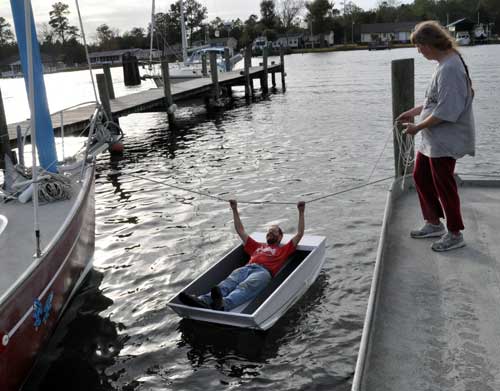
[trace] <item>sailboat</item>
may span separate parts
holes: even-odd
[[[66,306],[92,266],[95,237],[95,212],[94,191],[95,153],[103,149],[103,144],[96,146],[93,141],[102,121],[102,110],[98,106],[91,119],[86,147],[72,162],[58,162],[52,122],[49,114],[39,50],[30,0],[10,0],[31,113],[31,126],[32,162],[31,167],[25,167],[22,145],[19,145],[19,164],[14,165],[11,152],[5,155],[4,181],[0,194],[0,391],[13,391],[19,389],[33,366],[39,352],[48,340]]]
[[[184,9],[184,1],[180,0],[180,15],[181,35],[182,61],[170,64],[169,69],[169,75],[172,82],[178,82],[207,76],[211,72],[209,66],[206,75],[203,74],[203,69],[202,62],[205,55],[208,62],[210,52],[215,52],[217,60],[217,72],[224,72],[231,71],[237,63],[244,58],[240,53],[234,52],[233,48],[229,48],[218,46],[205,45],[200,47],[192,48],[188,49]],[[150,30],[150,64],[152,64],[153,42],[153,37],[155,26],[155,0],[152,0],[152,8]],[[146,75],[145,78],[152,78],[159,88],[163,83],[160,75]],[[230,58],[227,64],[225,57],[227,50]]]

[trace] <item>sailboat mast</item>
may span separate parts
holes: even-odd
[[[150,63],[150,68],[152,63],[153,57],[153,44],[155,25],[155,0],[152,0],[152,11],[151,16],[150,35],[150,59],[149,57]]]
[[[38,196],[38,174],[36,152],[36,120],[35,109],[34,86],[34,75],[32,37],[32,28],[31,5],[30,0],[24,0],[25,21],[27,58],[28,68],[28,81],[29,103],[31,114],[30,118],[32,154],[32,176],[34,216],[34,228],[36,244],[35,254],[37,258],[41,256],[40,241],[40,234],[38,210],[39,203]]]
[[[184,8],[184,4],[183,0],[180,0],[180,10],[181,30],[182,54],[183,62],[183,63],[187,65],[187,39],[185,21]]]

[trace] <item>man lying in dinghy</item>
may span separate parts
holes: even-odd
[[[244,250],[250,257],[249,262],[244,266],[236,269],[224,280],[212,288],[210,292],[200,296],[190,295],[184,292],[179,293],[179,300],[186,305],[202,308],[229,311],[254,298],[265,288],[287,260],[289,256],[293,254],[304,233],[305,226],[304,211],[306,202],[300,201],[297,205],[299,212],[298,232],[287,244],[280,246],[283,235],[281,228],[276,225],[270,227],[266,235],[266,243],[259,243],[247,234],[240,219],[236,200],[229,201],[232,210],[235,229],[244,244]]]

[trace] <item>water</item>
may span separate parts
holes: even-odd
[[[285,316],[268,332],[255,332],[180,320],[165,304],[170,298],[239,242],[232,225],[230,207],[222,202],[162,186],[145,180],[148,176],[164,182],[240,200],[298,201],[306,200],[374,180],[393,175],[392,145],[385,147],[391,128],[390,64],[392,59],[416,57],[416,102],[420,102],[434,65],[421,58],[413,48],[378,52],[361,51],[286,56],[288,90],[247,106],[240,100],[233,109],[208,117],[200,108],[181,110],[179,130],[169,132],[164,113],[136,114],[120,120],[126,136],[124,158],[100,157],[96,181],[96,246],[94,270],[70,309],[24,390],[78,390],[350,390],[361,333],[389,181],[306,205],[306,233],[327,236],[327,258],[323,269],[315,284]],[[499,175],[500,167],[497,157],[498,102],[500,46],[464,48],[464,56],[470,67],[476,93],[475,110],[478,134],[477,157],[459,160],[458,172]],[[261,230],[277,222],[289,233],[296,231],[297,213],[295,205],[241,205],[240,212],[247,231]],[[53,74],[47,81],[52,111],[92,97],[87,73]],[[0,81],[3,94],[8,89],[11,101],[18,101],[21,80]],[[9,106],[9,122],[27,116],[17,104]],[[75,86],[61,91],[56,88],[62,82]],[[128,91],[118,85],[119,95]],[[18,86],[4,90],[5,84]]]

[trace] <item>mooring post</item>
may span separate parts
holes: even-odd
[[[251,66],[251,47],[249,44],[246,48],[244,56],[244,64],[245,86],[245,98],[249,100],[252,94],[252,93],[250,85],[250,70],[249,70]]]
[[[286,91],[285,77],[285,71],[284,54],[284,50],[282,46],[280,49],[280,53],[281,75],[282,91]]]
[[[171,91],[171,81],[169,75],[169,66],[168,59],[164,57],[161,62],[161,67],[163,82],[166,109],[168,117],[169,126],[175,126],[175,107]]]
[[[219,99],[220,93],[218,77],[217,60],[215,51],[211,51],[210,54],[210,68],[213,87],[212,94],[213,94],[213,98],[216,102]]]
[[[414,59],[403,59],[399,60],[393,60],[391,65],[392,81],[392,100],[393,122],[395,122],[396,118],[402,113],[414,107],[415,103]],[[397,141],[398,136],[396,132],[402,132],[403,127],[399,125],[394,127],[393,141],[394,145],[395,175],[397,177],[403,176],[405,172],[404,164],[399,145]],[[412,172],[413,167],[409,167],[405,169],[407,174]],[[411,149],[411,157],[414,157],[414,151]],[[414,137],[407,135],[400,135],[403,137]]]
[[[5,169],[5,156],[8,155],[13,162],[14,162],[11,150],[7,124],[1,91],[0,89],[0,169]]]
[[[261,87],[262,91],[264,94],[268,94],[268,51],[270,50],[266,46],[263,50],[263,73],[261,79]]]
[[[102,74],[97,74],[96,77],[98,88],[99,95],[101,103],[106,114],[108,118],[108,120],[112,121],[113,119],[111,110],[109,92],[107,86],[105,75],[101,73]]]
[[[275,76],[276,72],[274,71],[271,73],[272,85],[273,90],[277,89],[276,88],[276,78]]]
[[[229,72],[231,69],[230,52],[229,48],[224,48],[224,52],[225,66],[227,72]]]
[[[202,55],[202,75],[206,77],[207,75],[208,77],[207,60],[207,56],[205,51]]]
[[[110,68],[109,64],[103,64],[103,71],[105,76],[106,84],[107,82],[107,87],[110,99],[115,99],[115,95],[114,88],[112,80]]]
[[[124,84],[127,86],[133,86],[141,84],[141,81],[138,66],[138,62],[136,57],[132,55],[129,52],[122,55],[122,62],[124,77]]]

